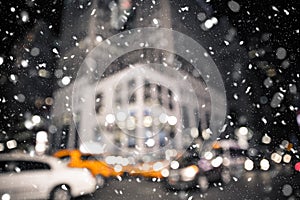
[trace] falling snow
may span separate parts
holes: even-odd
[[[240,1],[230,0],[219,3],[211,0],[178,2],[157,0],[147,1],[122,1],[105,1],[95,4],[91,1],[82,1],[61,6],[59,1],[48,2],[28,1],[18,5],[13,2],[0,4],[6,8],[1,10],[3,25],[0,29],[1,41],[0,64],[0,121],[0,152],[22,152],[34,157],[39,154],[50,153],[66,148],[100,152],[102,157],[92,160],[106,162],[109,156],[113,155],[115,163],[108,163],[114,172],[122,172],[89,195],[81,187],[80,194],[86,199],[101,197],[105,199],[233,199],[300,199],[298,174],[300,170],[299,141],[298,133],[300,125],[299,84],[300,76],[298,72],[299,36],[298,20],[299,10],[294,0],[282,4],[275,1],[267,5],[258,1]],[[158,27],[183,33],[182,37],[165,34],[159,35],[159,29],[148,38],[135,35],[135,28],[139,28],[138,33],[142,32],[142,27]],[[136,70],[140,64],[147,66],[153,63],[163,66],[158,74],[133,75],[129,81],[130,70]],[[221,166],[222,172],[212,171],[220,178],[216,182],[201,173],[212,166],[213,170]],[[173,190],[169,188],[171,183],[188,186],[184,179],[194,182],[193,189]],[[163,168],[158,177],[148,177],[141,172],[153,169],[157,174]],[[2,200],[18,199],[5,190],[0,196]],[[23,166],[10,166],[17,176],[23,174]],[[178,157],[192,152],[190,160],[183,164]],[[201,48],[194,49],[190,42],[194,40]],[[119,81],[117,75],[128,69]],[[70,189],[65,185],[60,185],[63,192]],[[37,190],[40,184],[28,184]],[[217,65],[217,70],[212,71],[211,63]],[[137,134],[139,129],[145,136],[140,138]],[[133,37],[132,41],[125,36],[127,32]],[[92,177],[89,171],[85,168],[85,174]],[[193,82],[205,82],[200,86]],[[199,95],[196,91],[203,91],[203,96]],[[91,55],[95,55],[91,60],[86,59]],[[220,98],[221,94],[225,93],[225,99]],[[157,50],[154,45],[164,47]],[[102,85],[101,91],[95,88]],[[114,35],[120,39],[117,43]],[[137,110],[143,104],[143,110]],[[140,173],[137,177],[131,173]],[[174,52],[165,49],[172,48]],[[135,44],[138,48],[133,50]]]

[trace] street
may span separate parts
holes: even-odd
[[[162,182],[159,183],[148,180],[144,180],[140,178],[127,178],[121,181],[119,180],[110,180],[104,188],[97,191],[93,194],[78,198],[75,200],[80,200],[91,199],[95,200],[102,199],[109,200],[142,199],[154,199],[152,200],[161,199],[171,200],[184,199],[190,200],[195,199],[214,199],[212,200],[221,199],[259,199],[268,200],[279,199],[277,200],[286,199],[292,200],[300,199],[300,174],[292,175],[290,167],[286,166],[275,170],[274,169],[266,172],[259,171],[245,172],[240,177],[232,176],[230,182],[226,184],[217,183],[213,183],[206,192],[201,192],[200,189],[193,189],[186,191],[168,191],[164,186]]]

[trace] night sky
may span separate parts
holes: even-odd
[[[299,53],[299,29],[298,25],[299,21],[299,11],[298,7],[300,4],[298,0],[284,1],[271,0],[263,1],[236,1],[240,4],[240,9],[238,12],[234,12],[229,8],[228,3],[230,1],[218,0],[211,0],[210,3],[213,7],[215,16],[227,16],[230,20],[233,26],[236,27],[240,37],[247,41],[251,40],[252,37],[257,37],[260,33],[269,32],[273,35],[271,42],[272,46],[280,45],[283,46],[293,53]],[[23,1],[1,1],[0,4],[1,28],[0,32],[1,44],[0,55],[3,54],[9,55],[10,50],[15,42],[22,40],[26,32],[30,30],[37,21],[43,19],[48,25],[53,25],[52,32],[54,35],[59,36],[61,17],[63,9],[63,0],[45,1],[41,0],[29,1],[31,0]],[[29,17],[28,21],[24,23],[21,19],[21,15],[22,11],[26,11]],[[277,16],[270,19],[267,17],[275,15],[273,14],[277,14]],[[15,8],[13,12],[11,7]],[[298,33],[295,32],[298,28]]]
[[[0,55],[3,54],[9,55],[11,49],[16,42],[22,41],[25,35],[34,25],[39,20],[44,20],[48,25],[53,25],[52,33],[58,37],[60,28],[61,16],[63,5],[61,0],[55,1],[45,1],[41,0],[31,1],[24,1],[18,0],[16,1],[1,1],[0,4],[1,28],[0,34],[1,42],[1,49]],[[24,23],[22,20],[22,12],[26,11],[30,19]]]

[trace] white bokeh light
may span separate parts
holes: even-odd
[[[106,122],[111,124],[115,122],[115,116],[113,114],[109,114],[107,115],[106,116]]]
[[[63,77],[61,81],[63,85],[66,85],[64,86],[68,85],[71,81],[70,77],[66,76],[64,77]]]

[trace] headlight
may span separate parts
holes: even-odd
[[[211,161],[212,166],[215,167],[219,167],[223,162],[223,158],[219,156],[217,157]]]
[[[290,163],[291,159],[291,155],[287,154],[286,153],[283,157],[283,162],[288,163]]]
[[[184,168],[180,170],[180,174],[182,178],[183,181],[190,181],[194,179],[196,174],[197,174],[199,170],[197,166],[193,165],[190,166],[185,168]]]
[[[260,166],[262,170],[266,171],[270,168],[270,164],[268,160],[266,159],[262,159],[260,162]]]
[[[272,160],[276,163],[280,163],[282,159],[282,156],[279,154],[275,152],[273,154],[272,152],[271,159]]]
[[[244,162],[244,168],[248,171],[249,171],[253,170],[254,166],[254,162],[252,160],[248,159]]]

